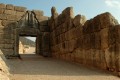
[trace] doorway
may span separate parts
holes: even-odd
[[[19,52],[20,56],[22,54],[36,54],[36,37],[24,36],[19,36]]]

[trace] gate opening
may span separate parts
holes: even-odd
[[[19,36],[19,52],[20,56],[22,54],[36,54],[36,37],[30,37],[26,36],[28,37],[24,36]]]

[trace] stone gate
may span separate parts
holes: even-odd
[[[0,39],[1,39],[0,43],[0,47],[2,51],[5,55],[5,56],[9,57],[12,56],[16,57],[14,56],[19,56],[19,37],[22,36],[29,36],[36,37],[37,41],[36,39],[36,54],[39,54],[45,56],[50,56],[49,49],[50,49],[49,42],[49,32],[48,21],[48,17],[43,15],[43,11],[38,10],[28,11],[27,11],[25,7],[15,6],[14,6],[10,4],[6,5],[4,4],[0,4],[0,10],[1,8],[0,15],[0,26],[1,24],[0,29]]]
[[[89,66],[96,67],[100,69],[108,70],[116,73],[120,75],[120,25],[116,19],[108,12],[98,15],[90,20],[86,20],[85,16],[80,14],[76,16],[74,16],[72,7],[69,7],[64,10],[63,10],[61,14],[58,14],[56,8],[52,6],[51,12],[52,16],[51,17],[47,17],[43,15],[43,11],[34,10],[32,11],[26,11],[25,7],[14,6],[9,4],[8,5],[2,4],[0,4],[0,40],[0,47],[2,51],[6,56],[10,55],[14,56],[18,56],[19,55],[18,50],[18,44],[19,36],[35,36],[37,37],[36,44],[36,53],[45,56],[51,56],[55,58],[62,59],[68,61],[75,62]]]

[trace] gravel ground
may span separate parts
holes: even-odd
[[[94,69],[91,69],[85,68],[80,65],[75,64],[71,63],[58,60],[52,59],[46,59],[42,57],[34,55],[30,54],[32,55],[26,54],[28,55],[20,55],[22,56],[22,60],[16,59],[12,59],[8,61],[10,70],[10,75],[11,73],[10,78],[12,80],[120,80],[120,78],[117,77],[112,75],[112,74],[106,72],[106,73],[102,71]]]

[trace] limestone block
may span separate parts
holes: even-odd
[[[62,30],[63,33],[67,31],[68,31],[68,27],[66,23],[61,24],[63,25]]]
[[[85,36],[84,34],[83,44],[83,48],[87,50],[90,49],[91,45],[90,47],[90,34],[86,34]]]
[[[77,47],[75,48],[83,49],[83,36],[80,37],[76,39],[76,43]]]
[[[67,16],[71,18],[75,18],[74,17],[73,7],[67,7],[66,9],[62,11],[62,15],[63,13],[66,17]]]
[[[16,11],[12,10],[5,10],[4,13],[8,15],[15,15],[16,13]]]
[[[116,42],[119,42],[120,44],[120,25],[116,25],[118,26],[115,26],[115,36]]]
[[[98,38],[96,36],[95,38],[95,33],[91,33],[90,36],[90,43],[91,49],[95,49],[98,43],[96,45],[95,43],[100,41],[94,39]]]
[[[5,9],[0,9],[0,14],[3,14]]]
[[[95,49],[99,49],[100,51],[101,47],[101,38],[100,33],[96,32],[95,35]],[[91,46],[92,46],[92,45],[91,44]]]
[[[4,55],[12,55],[14,53],[13,49],[1,49],[1,51],[2,51]]]
[[[85,64],[91,66],[92,64],[92,56],[90,50],[86,50],[84,54],[85,56]]]
[[[4,26],[0,26],[0,31],[4,31],[5,26],[4,28]]]
[[[91,33],[89,32],[93,29],[89,26],[91,20],[87,20],[84,25],[83,28],[83,34],[86,34]]]
[[[15,22],[13,21],[2,20],[1,24],[2,22],[2,26],[8,26],[13,23]]]
[[[56,28],[58,29],[58,35],[60,35],[62,31],[61,26],[60,26]]]
[[[107,37],[109,37],[108,34],[109,29],[108,28],[104,28],[106,29],[102,29],[100,32],[101,42],[101,48],[102,50],[108,48],[109,45],[107,44],[109,44],[108,41],[109,38]]]
[[[64,22],[66,22],[68,30],[72,29],[73,27],[74,29],[73,20],[74,19],[68,19]]]
[[[100,30],[101,29],[101,25],[99,16],[98,16],[94,18],[92,22],[94,27],[94,30],[92,31],[96,32]]]
[[[0,44],[4,44],[5,43],[4,39],[0,39]]]
[[[22,16],[26,13],[24,12],[22,12],[16,11],[16,15],[19,16],[23,17]]]
[[[6,7],[6,5],[1,3],[0,2],[0,7],[1,9],[5,9]]]
[[[48,20],[48,17],[46,16],[40,16],[36,18],[40,21],[38,22],[40,22]]]
[[[0,49],[3,49],[4,48],[4,44],[0,44]]]
[[[55,19],[59,16],[58,15],[57,11],[55,7],[52,7],[51,10],[52,17],[51,18]]]
[[[44,20],[46,21],[41,21],[40,24],[42,26],[48,26],[48,20]]]
[[[69,39],[69,33],[67,32],[65,32],[65,40],[68,41]]]
[[[4,43],[9,44],[13,44],[14,42],[14,40],[10,39],[3,39]]]
[[[77,15],[77,17],[76,15],[73,21],[74,26],[80,26],[78,25],[83,26],[86,21],[86,20],[85,16],[81,15]]]
[[[26,8],[24,7],[19,6],[15,6],[15,10],[21,12],[25,12],[26,10]]]
[[[61,41],[64,42],[65,40],[65,34],[63,34],[65,33],[61,34]]]
[[[100,20],[101,28],[104,28],[116,25],[118,25],[118,22],[110,13],[106,12],[107,13],[104,13],[100,15],[99,16]]]
[[[113,45],[114,46],[110,46],[110,48],[106,49],[105,53],[105,57],[108,69],[111,71],[115,71],[115,63],[116,65],[115,61],[116,63],[115,59],[118,57],[115,58],[115,46]]]
[[[100,54],[99,50],[93,50],[95,51],[93,56],[94,60],[94,66],[96,67],[100,67],[101,65]]]
[[[6,7],[6,9],[10,10],[14,10],[14,6],[11,4],[7,4]]]
[[[72,29],[68,31],[68,40],[70,40],[74,38],[75,38],[76,33],[75,35],[76,28],[72,28]]]
[[[101,63],[101,68],[106,70],[107,68],[106,59],[105,55],[105,51],[101,50],[100,49],[100,53]]]
[[[33,10],[32,12],[36,14],[38,16],[43,16],[44,14],[44,12],[39,10]]]
[[[4,39],[12,39],[12,38],[11,34],[4,34]]]
[[[4,44],[4,49],[13,49],[14,45],[13,47],[13,44]]]
[[[12,21],[16,21],[16,15],[7,15],[7,20]]]
[[[116,71],[119,72],[120,72],[120,45],[117,41],[116,44],[116,48],[115,55],[115,59],[114,57],[115,61]]]
[[[65,41],[65,52],[68,53],[69,53],[69,41]]]
[[[2,26],[2,20],[0,20],[0,26]]]
[[[110,27],[109,30],[109,45],[113,45],[115,43],[116,39],[116,34],[115,30],[116,32],[115,27]]]
[[[83,53],[81,49],[76,49],[75,52],[75,61],[82,64],[83,58]]]
[[[83,36],[83,28],[81,26],[77,26],[75,29],[74,34],[74,38],[77,38]],[[73,29],[74,29],[74,28],[73,27]]]
[[[49,31],[49,26],[40,26],[40,31],[45,32],[49,32],[50,30]]]
[[[2,20],[6,20],[7,19],[7,15],[5,14],[0,14],[0,19]]]
[[[77,45],[76,41],[77,40],[73,39],[68,42],[69,44],[69,52],[71,52],[71,53],[76,49]]]

